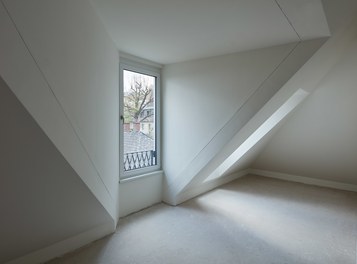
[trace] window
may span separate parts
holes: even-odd
[[[121,82],[120,93],[121,132],[120,139],[121,144],[120,149],[121,179],[154,171],[160,169],[160,127],[159,122],[160,82],[160,69],[134,62],[125,59],[121,59],[120,70],[120,78]]]

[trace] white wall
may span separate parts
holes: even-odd
[[[352,25],[351,37],[348,41],[343,53],[334,60],[334,66],[318,84],[316,89],[301,107],[276,134],[253,165],[254,169],[264,170],[321,179],[353,184],[357,184],[357,166],[356,162],[357,152],[357,121],[356,117],[357,109],[357,91],[356,87],[357,79],[357,22]]]
[[[1,124],[0,135],[0,212],[1,216],[0,223],[0,264],[33,252],[73,236],[104,225],[112,227],[113,221],[107,212],[81,180],[75,172],[4,82],[0,77],[0,120]],[[37,263],[46,259],[42,255],[33,262],[26,259],[21,263]],[[103,236],[109,232],[107,228],[99,235]],[[68,245],[69,250],[76,248]],[[91,242],[85,239],[84,243]],[[78,247],[84,244],[74,245]]]
[[[183,63],[168,65],[163,68],[163,140],[163,158],[164,170],[167,177],[171,177],[177,174],[191,161],[219,130],[243,104],[271,72],[292,49],[293,44],[249,52],[240,53]]]
[[[341,28],[345,28],[351,23],[355,16],[357,9],[357,1],[353,0],[341,0],[337,1],[333,0],[321,0],[328,23],[330,30],[333,35],[338,32]]]
[[[9,156],[2,152],[7,159],[6,166],[19,166],[18,168],[8,167],[1,167],[2,178],[8,182],[0,184],[7,190],[1,192],[5,217],[1,218],[1,226],[7,230],[1,233],[1,249],[5,251],[3,260],[22,256],[34,250],[41,250],[10,263],[37,263],[74,249],[101,237],[115,230],[118,213],[118,182],[119,178],[118,157],[118,111],[119,107],[118,92],[119,83],[118,76],[119,58],[117,50],[95,14],[89,2],[85,0],[71,1],[36,1],[17,0],[0,2],[0,76],[35,121],[29,122],[29,118],[20,118],[15,115],[10,116],[23,133],[8,133],[1,139],[10,144],[1,151],[20,151]],[[31,127],[20,127],[23,119],[32,126],[37,123],[40,127],[31,132]]]
[[[117,50],[96,16],[89,2],[85,0],[73,1],[27,1],[21,0],[9,1],[3,0],[4,4],[12,21],[7,16],[6,12],[2,9],[2,34],[8,36],[2,40],[1,50],[2,58],[0,72],[11,88],[71,165],[115,220],[117,216],[118,178],[119,171],[118,166],[118,68],[119,61]]]
[[[242,53],[233,54],[201,60],[164,66],[163,74],[163,162],[165,174],[165,189],[164,199],[168,202],[176,198],[169,197],[176,191],[172,191],[170,185],[176,188],[184,188],[209,162],[239,130],[301,66],[321,45],[324,40],[313,41],[280,46]]]
[[[139,211],[145,208],[149,207],[162,201],[162,190],[163,174],[162,170],[157,172],[153,172],[148,174],[130,178],[120,181],[119,190],[120,188],[119,205],[119,216],[123,217],[135,212]]]

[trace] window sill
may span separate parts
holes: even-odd
[[[163,170],[157,170],[159,171],[154,171],[149,173],[139,174],[141,175],[133,176],[128,178],[122,179],[119,180],[119,184],[122,183],[123,183],[139,180],[139,179],[153,176],[160,174],[163,174]]]

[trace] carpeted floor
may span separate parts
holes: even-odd
[[[135,264],[209,264],[214,263],[247,264],[356,264],[357,218],[357,193],[322,188],[255,176],[247,176],[176,207],[160,204],[120,220],[116,233],[75,252],[50,262],[52,264],[99,264]]]

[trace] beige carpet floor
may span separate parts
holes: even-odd
[[[146,264],[209,264],[213,263],[258,264],[356,264],[357,218],[357,193],[329,189],[255,176],[247,176],[176,207],[172,207],[162,204],[150,208],[120,220],[116,233],[68,255],[48,262],[52,264],[95,264],[125,264],[129,263]]]

